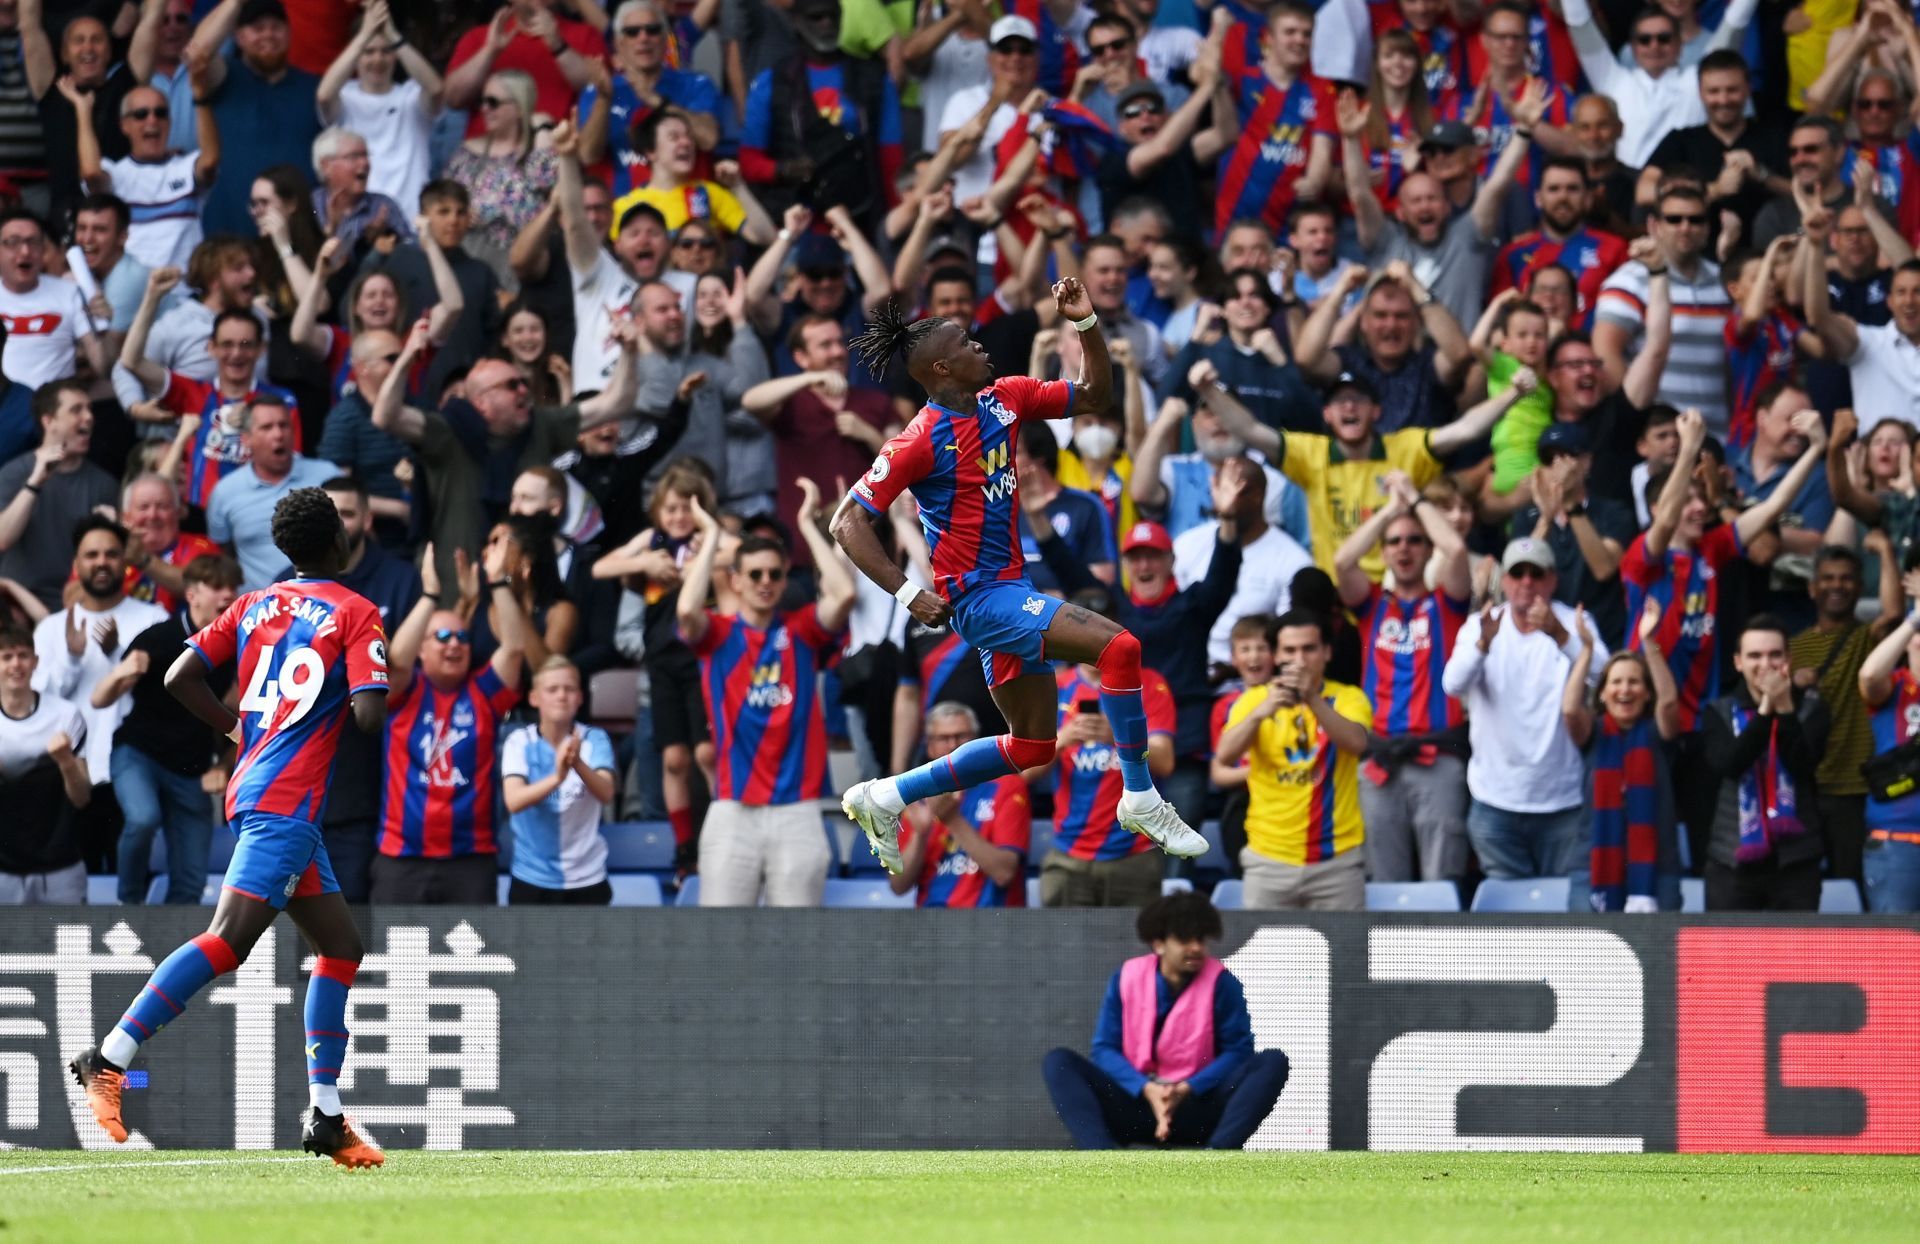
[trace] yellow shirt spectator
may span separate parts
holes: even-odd
[[[661,213],[668,231],[676,231],[690,219],[707,219],[727,235],[735,234],[746,220],[746,214],[738,199],[722,186],[710,181],[694,181],[671,189],[648,186],[633,190],[615,201],[612,214],[615,232],[621,219],[633,205],[645,203]]]
[[[1408,428],[1375,436],[1373,458],[1349,459],[1330,435],[1288,431],[1284,437],[1282,473],[1306,492],[1314,557],[1318,566],[1336,577],[1334,555],[1347,537],[1387,500],[1380,480],[1391,470],[1407,473],[1418,490],[1440,475],[1443,467],[1428,448],[1428,429]],[[1374,581],[1380,581],[1386,568],[1377,547],[1362,558],[1361,567]]]
[[[1249,847],[1261,856],[1292,865],[1318,864],[1362,844],[1364,829],[1358,794],[1358,757],[1336,749],[1307,707],[1283,708],[1260,724],[1249,752],[1249,802],[1245,825]],[[1371,730],[1373,706],[1358,687],[1328,680],[1320,692],[1336,713]],[[1247,718],[1272,692],[1261,685],[1242,693],[1228,714],[1228,729]]]
[[[1129,489],[1134,464],[1128,455],[1121,453],[1110,464],[1101,480],[1095,481],[1076,452],[1064,451],[1059,458],[1057,477],[1062,486],[1088,492],[1100,499],[1107,509],[1115,532],[1124,534],[1138,521],[1138,514]]]

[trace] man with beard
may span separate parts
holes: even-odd
[[[1868,434],[1881,419],[1896,418],[1920,428],[1920,366],[1915,363],[1915,349],[1920,346],[1920,262],[1909,257],[1896,268],[1887,287],[1886,306],[1891,314],[1890,321],[1872,327],[1832,309],[1825,274],[1819,265],[1808,269],[1804,308],[1808,326],[1826,345],[1831,357],[1848,365],[1854,408],[1862,412],[1861,434]],[[1822,250],[1833,228],[1832,213],[1817,209],[1807,220],[1808,239]]]
[[[111,782],[112,738],[131,705],[122,697],[97,706],[89,699],[93,688],[113,671],[131,639],[168,616],[156,605],[130,599],[124,593],[126,530],[110,519],[90,513],[71,528],[72,567],[81,590],[73,603],[48,615],[34,629],[34,646],[39,665],[34,677],[35,689],[76,703],[85,722],[87,738],[83,756],[94,793],[79,820],[81,836],[93,871],[112,871],[117,863],[115,847],[122,823]]]
[[[1773,197],[1789,194],[1789,181],[1781,171],[1789,166],[1786,136],[1776,124],[1747,115],[1751,92],[1750,72],[1743,56],[1730,48],[1709,53],[1698,66],[1698,93],[1706,115],[1704,123],[1675,129],[1662,140],[1637,180],[1636,203],[1654,208],[1659,187],[1670,175],[1688,171],[1708,179],[1709,206],[1716,210],[1732,211],[1748,227]]]
[[[296,453],[296,413],[284,397],[264,390],[244,397],[238,427],[245,449],[244,464],[222,478],[212,490],[206,504],[209,537],[229,548],[242,566],[246,591],[261,590],[281,577],[288,561],[272,538],[272,517],[276,504],[294,489],[318,486],[338,473],[335,465]]]
[[[236,597],[241,573],[233,560],[217,552],[189,562],[185,570],[185,610],[168,610],[164,619],[135,635],[115,669],[92,689],[90,699],[96,708],[124,699],[129,709],[114,738],[110,762],[112,782],[126,821],[118,847],[118,898],[124,906],[147,901],[152,838],[160,830],[165,843],[167,884],[164,901],[170,905],[200,904],[206,879],[213,822],[208,794],[224,790],[226,774],[212,763],[222,740],[166,690],[163,676],[189,640],[219,617]],[[230,668],[211,672],[206,685],[217,696],[227,696],[234,679]]]
[[[83,352],[97,376],[106,368],[105,348],[74,282],[44,274],[46,238],[45,223],[21,208],[0,211],[0,317],[7,329],[3,366],[8,379],[35,388],[75,375],[75,357]]]
[[[1227,388],[1215,383],[1200,399],[1218,413],[1225,429],[1271,460],[1280,462],[1283,473],[1307,495],[1315,563],[1332,575],[1338,548],[1367,517],[1387,501],[1384,480],[1387,470],[1401,471],[1421,489],[1442,473],[1441,458],[1486,436],[1499,417],[1538,385],[1531,370],[1522,368],[1507,391],[1478,404],[1447,425],[1435,429],[1411,428],[1381,433],[1379,393],[1365,377],[1343,371],[1325,388],[1325,434],[1283,433],[1260,424]],[[1362,567],[1377,582],[1385,571],[1378,554],[1369,554]]]
[[[1750,246],[1762,250],[1776,238],[1804,228],[1806,217],[1814,205],[1835,213],[1852,202],[1853,191],[1841,176],[1849,149],[1841,126],[1829,117],[1805,116],[1795,123],[1788,136],[1789,183],[1786,194],[1773,196],[1754,219]],[[1896,220],[1895,212],[1883,201],[1876,201],[1876,209],[1887,221]]]
[[[1376,279],[1358,263],[1342,270],[1320,299],[1294,339],[1294,359],[1311,380],[1323,385],[1344,372],[1365,378],[1380,397],[1382,431],[1441,426],[1453,417],[1456,407],[1451,393],[1472,363],[1472,351],[1461,325],[1403,263],[1397,263]],[[1350,296],[1364,287],[1358,324],[1358,340],[1335,345],[1336,330]]]
[[[46,142],[48,183],[51,193],[48,219],[63,231],[74,201],[80,193],[81,168],[77,111],[84,108],[91,113],[92,131],[100,137],[104,154],[111,159],[127,156],[127,142],[118,125],[122,101],[137,83],[128,65],[115,65],[109,29],[101,18],[85,12],[65,17],[60,30],[58,64],[45,22],[44,0],[19,0],[20,57],[30,91],[36,101]],[[62,64],[69,89],[57,87],[63,77]]]
[[[632,317],[635,294],[647,281],[663,282],[681,295],[683,307],[690,305],[696,282],[689,274],[667,271],[670,240],[662,215],[648,204],[635,204],[613,222],[612,248],[604,246],[606,234],[589,220],[584,201],[578,137],[570,122],[562,121],[550,133],[551,146],[557,158],[557,180],[552,195],[559,208],[567,264],[573,279],[574,344],[571,365],[575,385],[582,391],[605,387],[623,356],[616,325]]]
[[[1623,132],[1614,152],[1623,164],[1637,169],[1647,164],[1663,138],[1676,128],[1699,124],[1706,115],[1698,87],[1698,67],[1680,65],[1681,42],[1678,22],[1664,9],[1650,6],[1635,13],[1627,30],[1633,61],[1624,67],[1595,21],[1589,0],[1565,0],[1561,11],[1592,92],[1612,98],[1618,108]],[[1734,48],[1741,42],[1757,8],[1757,0],[1733,0],[1710,41],[1710,51]]]
[[[58,381],[38,389],[30,406],[40,429],[40,445],[0,468],[0,497],[8,498],[0,514],[0,576],[23,586],[49,608],[58,608],[72,561],[72,531],[85,516],[116,503],[114,478],[88,460],[94,420],[85,388],[74,381]]]
[[[125,487],[120,514],[130,532],[125,590],[132,599],[149,601],[171,612],[178,607],[185,588],[184,569],[200,556],[220,554],[220,548],[201,534],[180,531],[181,503],[176,485],[169,478],[150,472],[138,476]]]
[[[90,193],[110,192],[126,202],[137,223],[130,228],[127,247],[148,268],[184,265],[203,236],[198,212],[219,168],[220,144],[211,109],[201,102],[194,107],[200,129],[197,153],[173,152],[167,147],[170,133],[169,107],[162,93],[142,85],[127,92],[121,103],[118,124],[129,152],[123,157],[103,157],[91,118],[91,93],[64,77],[58,87],[73,103],[78,117],[79,177]]]
[[[1585,218],[1590,193],[1586,168],[1579,159],[1554,158],[1541,167],[1533,198],[1539,212],[1540,228],[1515,237],[1496,256],[1488,294],[1496,297],[1506,290],[1524,286],[1529,273],[1550,263],[1574,273],[1579,296],[1577,312],[1583,322],[1597,302],[1603,283],[1629,255],[1626,239],[1588,226]]]
[[[1485,303],[1488,268],[1504,201],[1530,148],[1534,127],[1540,123],[1545,107],[1545,87],[1537,81],[1508,107],[1514,123],[1510,141],[1464,211],[1450,203],[1440,179],[1424,170],[1410,175],[1401,182],[1396,220],[1388,220],[1379,199],[1368,192],[1352,200],[1358,241],[1374,269],[1398,260],[1427,275],[1421,282],[1460,324],[1476,323]],[[1369,172],[1363,138],[1370,106],[1345,94],[1337,104],[1343,166],[1348,185],[1369,185]]]
[[[225,233],[251,236],[255,231],[246,200],[258,171],[279,164],[305,165],[320,128],[317,111],[318,77],[288,65],[289,25],[282,0],[223,0],[200,21],[184,56],[188,64],[207,61],[206,86],[196,88],[196,98],[209,100],[226,155],[202,217],[208,235]],[[234,50],[222,56],[219,50],[232,35]]]

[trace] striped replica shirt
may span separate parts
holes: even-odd
[[[1725,323],[1733,308],[1717,265],[1703,258],[1698,260],[1694,276],[1688,280],[1677,267],[1668,270],[1673,316],[1673,341],[1667,365],[1661,376],[1656,400],[1679,409],[1697,408],[1705,418],[1710,432],[1725,442],[1728,436],[1731,416],[1728,393]],[[1645,310],[1650,279],[1645,264],[1631,260],[1620,266],[1602,287],[1596,312],[1596,324],[1613,324],[1629,330],[1633,337],[1629,357],[1643,345]]]
[[[1645,533],[1635,538],[1623,557],[1619,572],[1627,593],[1628,618],[1639,618],[1650,595],[1661,603],[1662,611],[1656,637],[1676,681],[1681,731],[1695,730],[1705,705],[1719,696],[1720,676],[1719,637],[1715,629],[1719,603],[1719,576],[1746,552],[1732,523],[1709,528],[1696,549],[1684,550],[1670,545],[1660,557],[1649,556]],[[1639,649],[1637,629],[1629,638],[1630,649]]]
[[[1909,742],[1920,733],[1920,683],[1909,668],[1901,667],[1892,674],[1893,694],[1871,715],[1872,747],[1874,752],[1882,753]],[[1908,832],[1920,831],[1920,792],[1908,794],[1890,802],[1869,796],[1866,804],[1865,823],[1868,829],[1884,829]]]
[[[958,847],[945,827],[937,824],[929,831],[935,836],[924,857],[916,898],[917,906],[948,908],[1025,907],[1026,897],[1022,877],[1009,886],[994,884],[966,852]],[[1030,851],[1032,814],[1027,788],[1017,775],[1006,775],[959,794],[959,816],[989,843],[1015,851],[1025,860]],[[902,846],[917,832],[911,824],[902,824]]]

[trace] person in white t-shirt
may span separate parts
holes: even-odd
[[[534,674],[529,702],[538,714],[538,723],[514,730],[503,743],[500,770],[513,838],[512,876],[508,904],[606,905],[612,898],[606,867],[608,848],[599,828],[602,810],[616,794],[614,750],[605,730],[576,721],[583,699],[579,670],[566,657],[550,655]]]
[[[557,159],[557,179],[553,194],[558,205],[572,282],[576,325],[572,367],[575,389],[605,389],[622,354],[614,328],[618,322],[633,319],[632,299],[643,284],[659,281],[681,293],[685,310],[690,311],[696,280],[690,274],[669,269],[670,239],[663,216],[649,204],[635,203],[614,220],[612,250],[590,224],[584,207],[578,135],[570,122],[562,120],[550,133],[550,145]]]
[[[72,105],[77,119],[79,173],[83,184],[92,193],[111,192],[127,203],[133,216],[126,248],[147,267],[184,266],[204,236],[199,213],[218,170],[221,152],[213,110],[207,104],[194,104],[198,150],[190,153],[170,150],[171,110],[166,95],[151,86],[135,86],[121,100],[119,126],[129,145],[128,157],[103,159],[92,119],[92,93],[77,88],[70,77],[61,77],[57,87]]]
[[[1299,571],[1314,565],[1312,555],[1281,528],[1269,524],[1265,516],[1267,480],[1262,466],[1245,457],[1231,457],[1221,462],[1213,477],[1211,496],[1214,513],[1223,513],[1223,505],[1230,505],[1230,516],[1236,521],[1242,561],[1233,597],[1214,622],[1207,641],[1208,661],[1224,665],[1231,661],[1231,628],[1239,619],[1256,614],[1282,615],[1289,609],[1291,581]],[[1205,579],[1218,539],[1218,519],[1190,527],[1174,540],[1174,569],[1177,586],[1185,591]]]
[[[84,903],[87,885],[86,870],[72,814],[90,803],[92,791],[85,766],[75,751],[87,744],[86,724],[77,707],[63,698],[34,691],[32,683],[38,661],[28,634],[10,627],[0,630],[0,799],[11,811],[0,837],[0,905]]]
[[[443,78],[423,55],[404,41],[393,24],[386,0],[371,0],[360,19],[358,31],[322,77],[317,92],[318,110],[326,124],[340,126],[363,137],[370,160],[367,190],[390,197],[409,214],[423,209],[418,198],[430,171],[429,139],[432,123],[443,107]],[[395,81],[396,65],[405,66],[409,79]]]
[[[954,199],[959,203],[985,194],[994,177],[994,151],[1019,118],[1021,107],[1035,87],[1038,73],[1038,34],[1034,23],[1025,17],[1009,15],[996,20],[990,27],[988,63],[991,81],[959,90],[948,97],[939,121],[939,140],[944,141],[954,132],[965,130],[966,155],[954,167]]]
[[[28,210],[16,208],[0,212],[0,320],[7,330],[4,354],[0,356],[0,369],[9,380],[33,389],[74,375],[76,355],[84,351],[95,374],[105,375],[107,362],[101,337],[93,323],[77,286],[69,280],[44,275],[46,233],[42,221]]]

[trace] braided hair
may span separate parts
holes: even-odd
[[[275,544],[298,569],[323,559],[335,547],[343,525],[332,500],[323,489],[308,487],[294,490],[278,502],[272,515],[271,534]]]
[[[870,372],[877,376],[887,372],[896,358],[910,361],[912,352],[947,320],[939,318],[925,318],[908,323],[898,298],[890,298],[872,313],[869,327],[850,342],[850,347]]]

